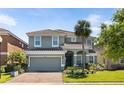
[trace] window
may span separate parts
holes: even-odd
[[[92,45],[91,42],[92,44],[91,40],[87,40],[87,45],[90,46]]]
[[[79,56],[78,54],[77,59],[77,65],[80,66],[81,66],[82,62],[82,56]]]
[[[85,56],[79,55],[75,56],[77,57],[76,60],[77,64],[76,62],[77,66],[81,66],[85,61],[85,59],[86,61]]]
[[[76,37],[71,37],[71,42],[76,42]]]
[[[41,47],[41,36],[35,36],[34,39],[34,47]]]
[[[59,36],[52,36],[52,47],[58,47],[59,45]]]
[[[89,56],[89,62],[92,63],[93,63],[93,56]]]
[[[120,63],[124,63],[124,59],[122,59],[121,58]]]

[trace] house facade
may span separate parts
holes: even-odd
[[[2,42],[0,44],[0,61],[1,65],[6,63],[7,59],[7,56],[11,53],[17,51],[23,51],[24,53],[24,50],[28,48],[28,46],[26,42],[25,42],[21,39],[9,31],[5,29],[1,28],[0,29],[0,37],[2,38]]]
[[[103,56],[103,47],[101,46],[94,46],[94,49],[97,55],[97,63],[104,64],[105,65],[105,69],[117,69],[115,68],[120,69],[120,68],[124,69],[124,58],[121,59],[116,62],[111,62],[113,61],[104,57]]]
[[[63,70],[65,66],[78,66],[82,64],[82,62],[89,62],[96,63],[96,54],[94,50],[93,49],[93,41],[94,37],[88,37],[85,41],[84,47],[86,52],[86,57],[82,58],[81,52],[82,50],[81,38],[76,36],[75,36],[74,32],[67,31],[59,29],[54,30],[48,29],[44,30],[41,30],[27,33],[29,40],[29,48],[26,52],[26,53],[28,57],[28,66],[30,71],[61,71]]]

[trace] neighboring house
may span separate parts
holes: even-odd
[[[29,48],[26,52],[26,53],[28,56],[28,66],[30,71],[61,71],[63,70],[65,66],[76,66],[81,65],[85,58],[84,57],[82,61],[82,57],[81,53],[82,49],[81,38],[75,36],[74,32],[71,32],[58,29],[54,30],[49,29],[43,30],[32,32],[27,33],[29,40]],[[85,42],[85,49],[87,53],[86,56],[86,62],[89,62],[96,63],[96,54],[94,50],[93,49],[93,39],[95,38],[90,36]],[[70,53],[72,53],[71,58],[69,54],[68,56],[66,55]]]
[[[2,42],[0,45],[0,62],[1,64],[5,64],[7,60],[7,56],[11,53],[17,51],[23,51],[28,48],[28,47],[27,43],[22,40],[18,37],[9,31],[5,29],[1,28],[0,29],[0,36],[1,36],[3,41]]]
[[[97,57],[97,63],[104,64],[105,64],[106,69],[113,69],[113,65],[115,69],[118,65],[119,64],[123,66],[124,68],[123,64],[124,66],[124,59],[120,59],[118,62],[114,62],[114,64],[111,60],[104,57],[103,56],[103,48],[99,46],[94,46],[94,50],[96,51]]]

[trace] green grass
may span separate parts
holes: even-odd
[[[124,70],[118,70],[116,71],[98,71],[94,74],[88,74],[88,77],[84,78],[73,78],[67,77],[64,75],[63,74],[64,82],[124,82]]]
[[[4,83],[9,80],[11,80],[11,75],[4,73],[2,73],[2,78],[0,79],[0,83]]]

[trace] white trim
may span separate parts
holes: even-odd
[[[34,37],[34,47],[41,47],[42,45],[42,41],[41,43],[42,39],[41,41],[42,37],[38,35],[37,35],[35,36]],[[40,45],[36,45],[35,43],[36,39],[36,37],[40,37]]]
[[[25,51],[26,54],[65,54],[65,51]]]
[[[52,38],[52,47],[59,47],[59,41],[59,36],[53,35]],[[56,45],[53,44],[53,37],[57,37],[57,42],[58,44]]]
[[[91,53],[89,54],[85,55],[87,56],[97,56],[97,54],[95,53]],[[83,55],[79,54],[77,55],[81,55],[81,56]],[[75,54],[74,56],[76,56]]]
[[[0,52],[0,55],[9,55],[9,52]]]
[[[63,56],[29,56],[28,68],[29,66],[30,68],[30,58],[33,57],[60,57],[61,59],[61,67],[64,67],[65,65],[66,64],[62,64],[62,60],[63,62],[62,57]]]

